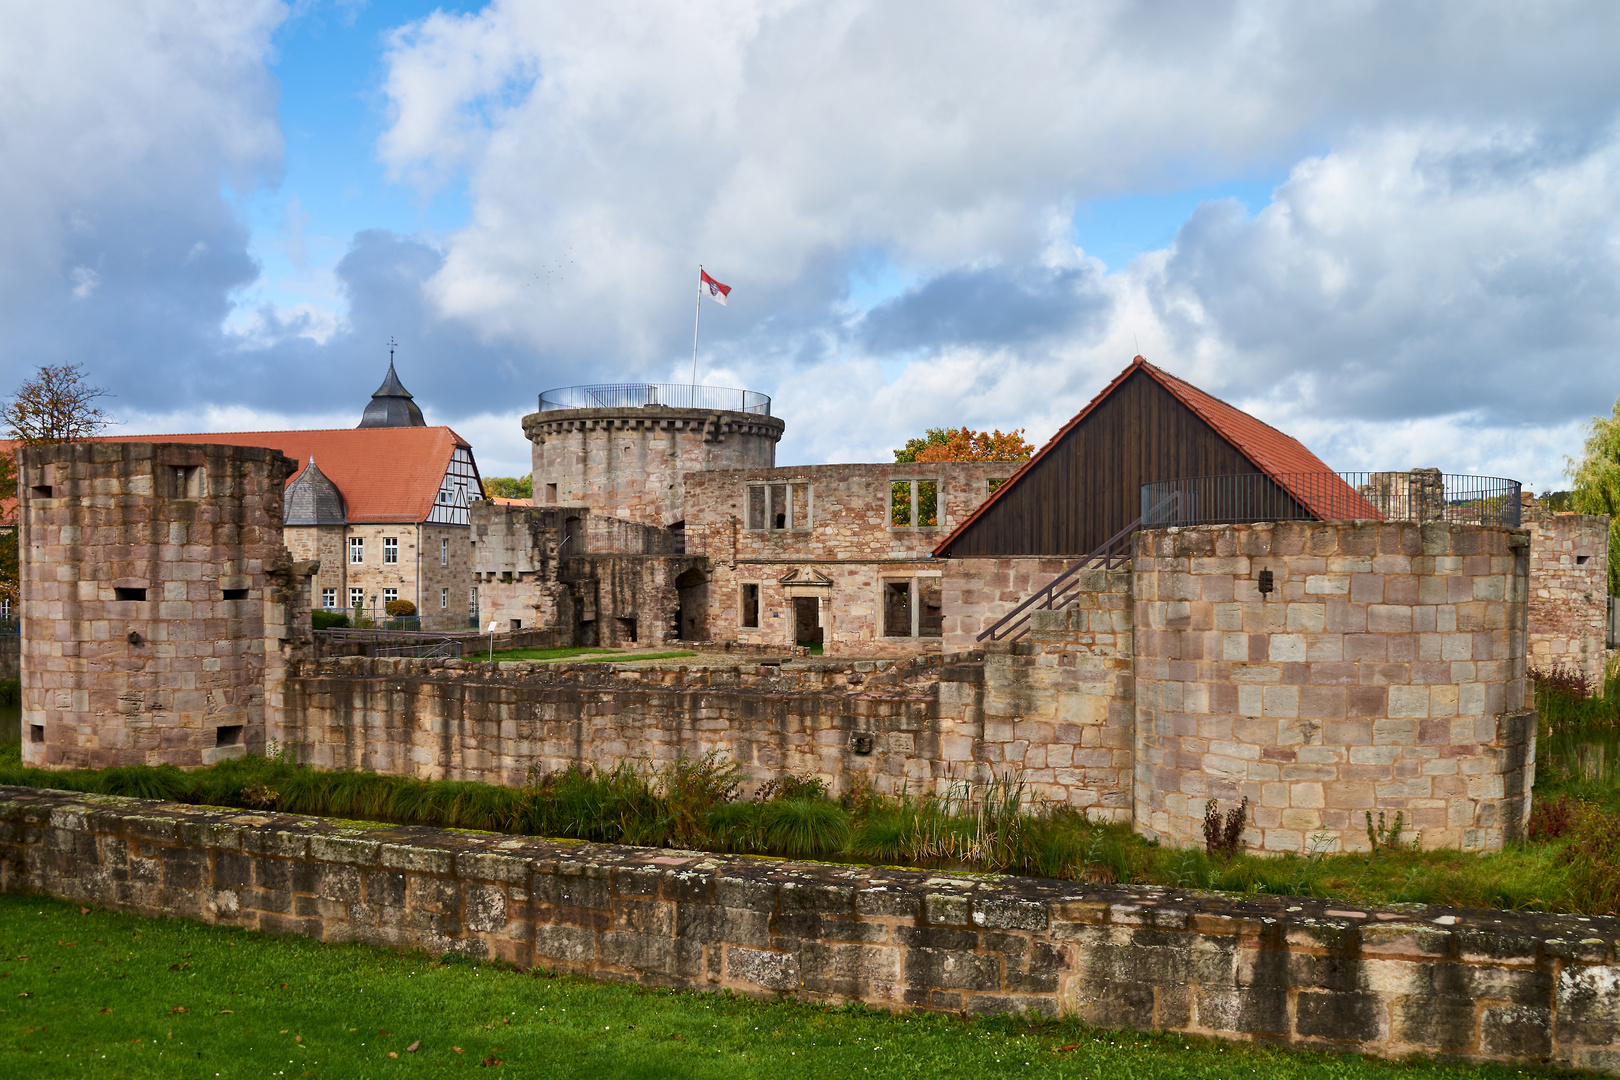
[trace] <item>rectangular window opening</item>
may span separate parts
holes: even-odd
[[[383,588],[383,600],[385,604],[391,603],[397,601],[398,597],[398,588]]]
[[[29,724],[30,730],[29,735],[31,743],[43,743],[45,740],[45,730],[43,724]]]
[[[335,610],[337,603],[337,588],[323,588],[321,604],[323,609],[328,610]]]
[[[383,560],[385,564],[398,564],[398,538],[390,537],[383,538]]]
[[[993,494],[1006,480],[1006,478],[992,478],[987,481],[988,494]]]
[[[243,725],[222,725],[216,728],[216,747],[222,747],[241,745],[243,737]]]
[[[938,480],[922,480],[915,482],[917,493],[917,527],[938,527]]]
[[[239,588],[235,589],[223,589],[223,599],[228,601],[233,600],[244,600],[248,598],[249,590],[245,588]]]
[[[908,481],[896,481],[891,483],[890,504],[890,527],[910,527],[912,520],[912,483]]]
[[[145,601],[147,597],[147,588],[114,587],[114,599],[118,601]]]
[[[740,626],[750,628],[757,628],[760,624],[760,586],[756,584],[742,584],[740,592],[741,611],[740,616]]]
[[[175,498],[188,499],[202,498],[204,494],[204,471],[202,466],[169,466],[168,470],[170,478],[170,495]]]
[[[907,580],[888,580],[883,583],[883,613],[884,635],[890,637],[912,637],[912,581]]]
[[[49,498],[53,498],[53,487],[49,485],[36,485],[32,487],[32,492],[36,497]]]
[[[942,597],[943,577],[921,577],[916,580],[918,619],[918,635],[922,637],[941,637],[943,624],[943,601]]]
[[[545,497],[549,505],[555,505],[559,502],[558,489],[558,484],[554,483],[547,483],[545,486]]]
[[[364,588],[352,587],[349,590],[349,606],[352,608],[361,608],[364,604]]]
[[[441,565],[448,565],[448,538],[441,538]]]
[[[746,488],[746,529],[757,531],[766,529],[766,490],[764,486],[755,485]]]
[[[788,488],[786,484],[770,485],[769,491],[770,503],[770,517],[769,526],[771,530],[784,530],[788,528],[789,519]]]
[[[448,605],[449,589],[444,587],[441,591],[441,609],[447,609]]]
[[[891,482],[889,518],[891,527],[901,528],[906,527],[930,528],[939,526],[938,502],[939,480],[907,480]]]
[[[360,537],[351,537],[349,540],[349,560],[350,564],[359,564],[363,563],[364,555],[364,539]]]
[[[478,595],[478,591],[476,587],[472,587],[469,591],[469,613],[476,616],[479,608]]]
[[[637,619],[633,617],[621,617],[617,619],[619,626],[622,640],[629,643],[637,643]]]
[[[790,501],[791,517],[790,528],[797,530],[810,528],[810,486],[806,484],[794,484],[791,488]]]

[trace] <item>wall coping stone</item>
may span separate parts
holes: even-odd
[[[1331,898],[1247,897],[954,872],[811,863],[252,812],[40,789],[0,787],[0,888],[332,940],[355,940],[505,959],[648,983],[979,1014],[1011,1011],[1072,1012],[1099,1026],[1151,1028],[1384,1054],[1436,1053],[1474,1060],[1545,1060],[1620,1073],[1620,918],[1405,905],[1363,909]]]

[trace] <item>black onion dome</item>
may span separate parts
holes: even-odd
[[[308,465],[286,490],[284,500],[284,525],[343,525],[346,521],[345,501],[337,485],[320,471],[312,456]]]
[[[391,358],[386,377],[365,408],[359,428],[382,427],[426,427],[422,412],[398,378]]]

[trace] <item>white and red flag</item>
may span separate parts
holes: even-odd
[[[706,290],[709,296],[724,306],[727,305],[727,298],[731,290],[730,286],[720,283],[700,268],[701,282],[702,288]]]

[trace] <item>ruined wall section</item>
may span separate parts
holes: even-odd
[[[534,501],[538,505],[585,505],[595,513],[664,528],[682,520],[685,511],[684,475],[697,471],[772,466],[785,423],[771,416],[729,411],[689,410],[652,406],[615,409],[580,409],[537,412],[523,418],[524,432],[533,444]]]
[[[308,586],[293,579],[282,540],[282,485],[297,465],[274,450],[213,445],[99,442],[30,447],[19,450],[22,644],[23,758],[27,764],[56,768],[169,763],[195,766],[264,747],[267,653],[279,665],[283,641],[297,637],[286,610]]]
[[[1517,529],[1443,524],[1338,522],[1218,526],[1138,532],[1135,542],[1136,720],[1135,818],[1138,831],[1174,844],[1200,843],[1205,800],[1216,799],[1224,811],[1246,797],[1251,809],[1245,843],[1265,851],[1305,851],[1315,839],[1348,851],[1366,848],[1365,813],[1403,814],[1408,839],[1420,830],[1424,846],[1493,851],[1523,831],[1534,774],[1535,715],[1526,705],[1525,640],[1527,534]]]
[[[1060,558],[1001,558],[997,559],[944,559],[943,590],[943,646],[949,652],[983,647],[979,635],[992,627],[1027,599],[1047,586],[1073,562]]]
[[[932,547],[988,497],[990,480],[1006,477],[1017,463],[957,463],[812,466],[706,472],[687,476],[686,551],[708,556],[711,575],[708,592],[710,638],[789,647],[805,639],[804,629],[819,629],[826,655],[889,657],[943,653],[941,621],[942,563],[931,558]],[[895,484],[913,481],[935,483],[935,526],[893,525],[891,507]],[[916,620],[885,610],[886,598],[896,586],[907,589],[906,616],[915,608]],[[757,591],[757,609],[745,603],[745,587]]]
[[[1549,514],[1528,497],[1524,524],[1530,535],[1528,622],[1528,662],[1530,667],[1547,672],[1559,667],[1572,669],[1586,678],[1593,691],[1601,694],[1604,684],[1608,583],[1609,518],[1605,515]]]

